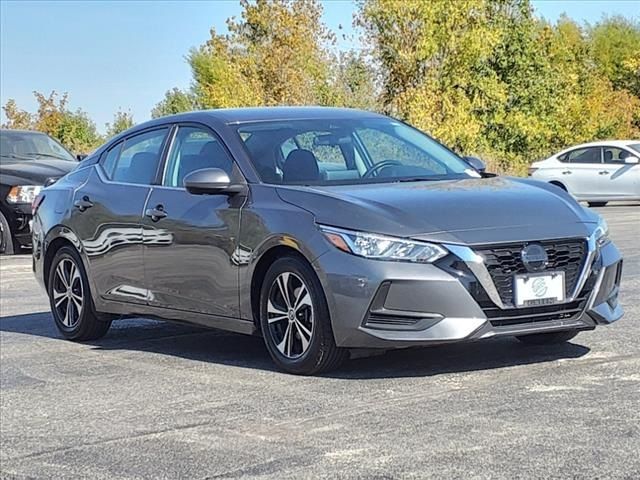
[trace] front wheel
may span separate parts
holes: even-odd
[[[56,326],[62,335],[69,340],[82,341],[98,339],[105,335],[110,327],[112,321],[99,319],[95,311],[90,292],[89,282],[81,260],[77,252],[72,247],[63,247],[56,253],[49,270],[49,278],[47,288],[50,301],[50,305]]]
[[[517,336],[516,338],[522,343],[532,345],[544,345],[565,343],[574,338],[579,332],[574,330],[567,330],[569,331],[564,331]]]
[[[331,326],[329,311],[322,287],[315,273],[307,263],[295,257],[285,257],[274,262],[266,273],[261,290],[260,303],[260,320],[262,332],[266,346],[275,363],[285,371],[296,374],[309,375],[336,368],[345,360],[348,352],[336,346]]]
[[[14,241],[10,228],[9,224],[5,216],[0,211],[0,254],[11,255],[15,253],[17,249],[18,245]]]

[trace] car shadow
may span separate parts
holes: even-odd
[[[340,369],[321,375],[328,378],[347,379],[360,379],[424,377],[446,374],[495,369],[556,361],[560,359],[574,359],[586,355],[591,349],[578,343],[569,343],[547,346],[525,346],[510,337],[473,342],[397,350],[349,360]],[[101,339],[86,343],[98,350],[126,350],[148,352],[204,362],[279,372],[269,356],[261,338],[196,327],[190,325],[143,319],[128,319],[114,321],[109,333]],[[62,341],[49,312],[0,317],[0,331],[58,339]]]

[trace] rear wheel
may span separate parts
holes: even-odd
[[[52,312],[57,328],[66,339],[81,341],[98,339],[106,334],[111,324],[110,320],[105,321],[98,319],[90,293],[89,282],[81,260],[77,252],[72,247],[62,247],[56,254],[49,269],[48,292]]]
[[[607,202],[588,202],[589,207],[603,207],[607,205]]]
[[[348,354],[346,350],[337,347],[334,340],[327,303],[320,282],[311,267],[303,260],[293,257],[285,257],[274,262],[266,273],[261,290],[261,301],[260,322],[265,343],[270,354],[276,364],[285,371],[296,374],[310,375],[338,367],[345,359]]]
[[[544,345],[565,343],[574,338],[579,332],[574,330],[565,331],[548,333],[545,333],[519,336],[515,337],[522,343],[532,345]]]
[[[5,216],[0,211],[0,254],[11,255],[15,253],[17,245],[12,236],[9,224]]]

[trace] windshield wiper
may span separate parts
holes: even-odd
[[[27,152],[29,153],[24,153],[24,155],[31,156],[36,156],[52,158],[68,161],[70,159],[59,156],[53,154],[38,152]]]
[[[407,177],[403,178],[399,178],[394,180],[396,182],[407,182],[426,181],[437,181],[442,180],[444,179],[429,177]]]

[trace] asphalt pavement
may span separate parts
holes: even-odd
[[[551,347],[522,346],[514,338],[391,352],[380,356],[351,360],[342,369],[321,377],[298,377],[276,371],[260,338],[142,319],[115,322],[105,338],[85,345],[63,340],[54,328],[46,299],[32,275],[29,255],[0,258],[0,478],[94,478],[98,479],[179,478],[467,478],[640,478],[640,206],[611,206],[599,209],[609,223],[613,239],[626,257],[621,296],[626,316],[612,326],[581,333],[569,344]]]

